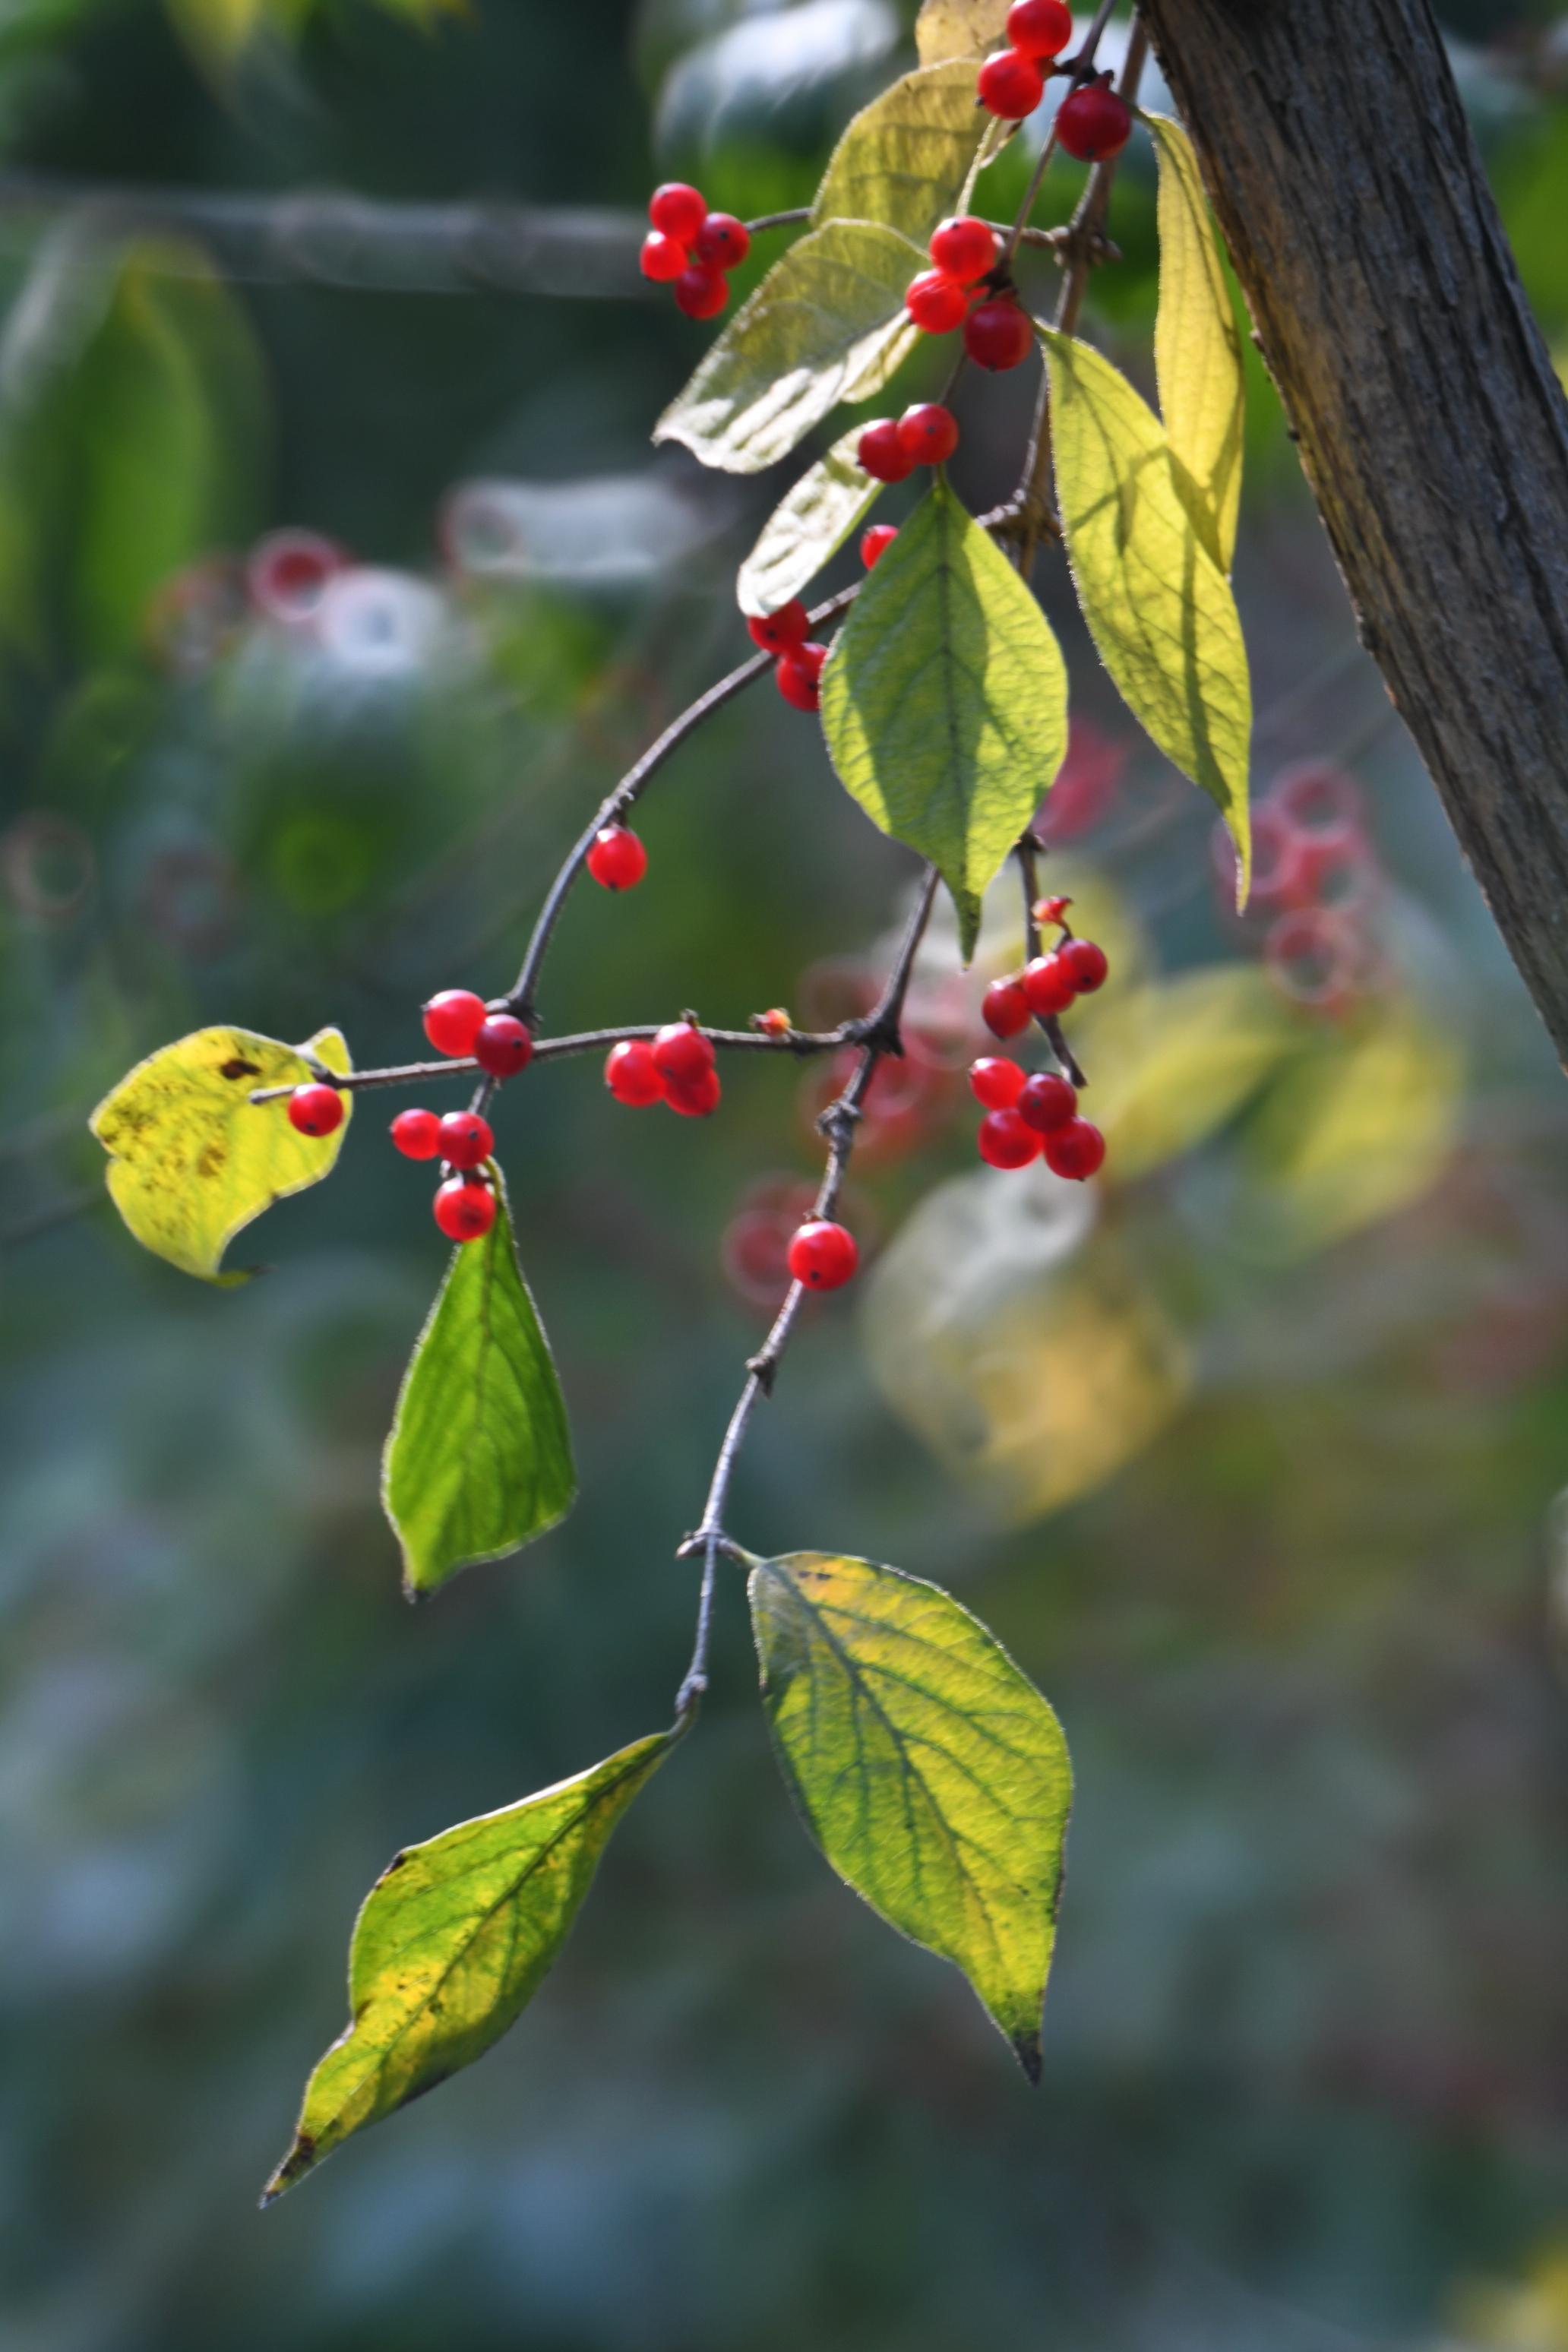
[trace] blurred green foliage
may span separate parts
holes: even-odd
[[[474,1571],[418,1612],[398,1592],[395,1547],[375,1505],[377,1455],[445,1253],[411,1168],[366,1104],[330,1182],[253,1230],[267,1279],[210,1293],[142,1255],[117,1225],[87,1110],[142,1053],[205,1024],[344,1031],[360,1063],[416,1053],[418,1002],[438,985],[504,985],[548,875],[587,809],[688,697],[739,656],[732,573],[782,481],[746,506],[682,475],[702,527],[637,577],[458,571],[443,558],[439,503],[458,481],[515,478],[560,486],[666,462],[647,433],[704,347],[667,305],[221,287],[196,259],[106,243],[89,220],[11,242],[0,352],[0,2111],[4,2341],[27,2352],[1342,2352],[1388,2343],[1568,2344],[1555,2252],[1568,2229],[1568,1222],[1561,1079],[1351,625],[1273,409],[1253,383],[1237,585],[1259,690],[1258,772],[1331,759],[1354,771],[1380,891],[1363,919],[1374,968],[1343,1017],[1296,1005],[1281,1017],[1215,886],[1209,810],[1133,738],[1077,623],[1066,583],[1041,567],[1072,676],[1090,820],[1050,863],[1112,947],[1104,1046],[1233,988],[1238,1014],[1181,1028],[1204,1118],[1179,1119],[1153,1051],[1091,1079],[1147,1144],[1081,1232],[1065,1237],[1026,1192],[977,1191],[968,1108],[934,1048],[928,1092],[855,1177],[854,1221],[886,1245],[861,1310],[826,1305],[803,1334],[737,1487],[737,1533],[759,1553],[806,1544],[894,1561],[972,1601],[1059,1710],[1079,1783],[1041,2094],[1032,2095],[952,1971],[888,1936],[826,1870],[789,1811],[767,1748],[737,1577],[700,1728],[619,1832],[563,1963],[484,2064],[347,2151],[271,2216],[253,2201],[342,2011],[355,1906],[392,1853],[621,1747],[665,1715],[688,1654],[694,1578],[675,1559],[760,1324],[725,1282],[719,1242],[759,1177],[788,1188],[817,1165],[796,1072],[746,1065],[710,1125],[618,1110],[591,1066],[550,1066],[507,1091],[497,1127],[527,1275],[556,1350],[583,1475],[566,1525],[521,1559]],[[493,191],[639,207],[656,173],[700,162],[706,185],[741,207],[805,197],[848,109],[892,70],[907,29],[892,13],[484,6],[430,31],[345,0],[225,79],[227,106],[152,5],[8,18],[0,116],[16,164],[214,188],[337,184],[434,200]],[[585,892],[563,925],[542,1011],[551,1025],[802,1009],[864,972],[910,866],[835,785],[812,730],[764,690],[727,711],[649,795],[650,878],[624,901]],[[738,25],[804,28],[797,100],[705,145],[659,111],[668,72]],[[1561,140],[1544,100],[1488,121],[1488,148],[1545,323],[1563,320],[1552,231]],[[320,531],[358,555],[330,625],[295,627],[247,602],[242,559],[262,526]],[[1135,152],[1093,325],[1150,393],[1152,161]],[[918,1433],[882,1401],[876,1318],[900,1280],[924,1313],[926,1395],[961,1361],[969,1418]],[[1011,488],[1032,382],[965,385],[959,489],[977,510]],[[921,969],[933,1037],[949,1016],[950,929]],[[1014,953],[1013,916],[988,913],[982,957]],[[1521,13],[1469,8],[1472,40]]]

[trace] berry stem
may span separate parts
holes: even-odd
[[[638,760],[601,804],[555,876],[537,919],[515,983],[504,1007],[532,1026],[533,1000],[542,965],[558,919],[600,830],[623,821],[653,775],[705,720],[755,681],[773,669],[774,656],[760,652],[711,687],[673,721]],[[808,616],[813,626],[844,610],[859,593],[858,583],[814,610]]]
[[[811,217],[811,207],[801,207],[784,210],[763,215],[746,222],[745,226],[752,236],[773,229],[807,223]]]
[[[758,1402],[771,1393],[777,1368],[788,1346],[806,1288],[794,1281],[761,1349],[746,1362],[746,1380],[727,1426],[715,1465],[700,1525],[678,1549],[677,1558],[702,1551],[705,1566],[700,1597],[696,1643],[690,1666],[676,1700],[678,1715],[693,1707],[706,1686],[716,1556],[721,1552],[743,1561],[747,1557],[724,1530],[724,1517],[734,1469]],[[899,951],[878,1004],[863,1022],[844,1025],[859,1031],[860,1056],[847,1084],[816,1122],[828,1145],[828,1160],[811,1213],[812,1220],[831,1220],[835,1214],[868,1092],[878,1064],[886,1055],[902,1054],[900,1019],[918,950],[929,920],[939,879],[935,867],[928,865]]]
[[[1025,833],[1016,845],[1024,895],[1024,923],[1026,962],[1032,961],[1041,952],[1041,936],[1034,908],[1039,896],[1037,865],[1042,845],[1031,830]],[[1036,1016],[1059,1065],[1076,1089],[1082,1092],[1089,1083],[1062,1032],[1059,1016]]]

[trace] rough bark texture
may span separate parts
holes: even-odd
[[[1564,1060],[1568,1060],[1568,409],[1519,280],[1426,0],[1144,0],[1154,47],[1194,145],[1369,649],[1427,766],[1500,930]]]

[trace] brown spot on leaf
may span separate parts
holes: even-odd
[[[260,1066],[238,1056],[234,1056],[220,1066],[219,1073],[225,1079],[237,1080],[245,1076],[253,1076],[262,1075]]]
[[[226,1163],[226,1148],[221,1143],[213,1140],[204,1148],[195,1163],[195,1172],[199,1178],[211,1179],[218,1175]]]

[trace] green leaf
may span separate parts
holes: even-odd
[[[962,1968],[1032,2081],[1039,2080],[1041,2011],[1052,1949],[1072,1785],[1066,1743],[1054,1712],[984,1627],[940,1588],[863,1560],[806,1552],[756,1563],[749,1585],[765,1709],[782,1770],[808,1827],[835,1869],[895,1928]]]
[[[108,247],[89,223],[47,240],[7,321],[0,358],[0,628],[38,662],[65,656],[89,665],[142,652],[148,600],[166,580],[201,555],[250,539],[260,520],[259,473],[266,436],[266,396],[259,356],[243,313],[195,249],[160,242]]]
[[[1010,0],[923,0],[914,26],[917,47],[922,66],[931,66],[948,59],[979,58],[1004,39]]]
[[[706,464],[738,473],[760,472],[786,456],[839,401],[868,399],[889,377],[921,333],[904,310],[904,291],[927,261],[923,251],[896,231],[876,224],[837,223],[805,236],[783,256],[709,352],[689,383],[658,422],[653,439],[679,441]]]
[[[575,1499],[576,1485],[568,1421],[555,1368],[517,1259],[503,1181],[492,1169],[499,1202],[495,1224],[481,1241],[458,1245],[405,1376],[384,1458],[382,1498],[405,1555],[405,1588],[410,1597],[435,1591],[460,1568],[509,1554],[558,1523]]]
[[[642,1739],[592,1769],[500,1811],[464,1822],[396,1855],[367,1897],[354,1927],[350,1961],[351,2024],[309,2078],[293,2147],[263,2191],[263,2205],[271,2202],[358,2130],[378,2121],[479,2057],[514,2021],[552,1965],[586,1895],[602,1852],[617,1821],[680,1736],[679,1729]]]
[[[1195,155],[1184,128],[1166,117],[1144,114],[1158,158],[1160,266],[1155,356],[1162,415],[1178,488],[1183,492],[1204,545],[1222,572],[1229,573],[1233,558],[1241,482],[1245,415],[1245,374],[1239,333]]]
[[[1111,364],[1088,345],[1041,329],[1050,374],[1053,446],[1058,499],[1077,593],[1100,654],[1127,704],[1162,751],[1217,803],[1236,844],[1239,865],[1238,897],[1244,900],[1251,872],[1247,788],[1252,698],[1246,649],[1230,583],[1201,542],[1175,482],[1164,434],[1147,404]]]
[[[741,611],[747,615],[767,615],[799,594],[842,543],[877,499],[885,485],[863,472],[856,454],[864,426],[857,425],[800,478],[771,516],[738,575],[737,591]]]
[[[253,1089],[302,1083],[312,1077],[312,1060],[341,1075],[353,1068],[346,1044],[335,1028],[321,1031],[302,1047],[291,1047],[247,1031],[222,1026],[194,1033],[139,1064],[93,1111],[89,1127],[110,1155],[107,1186],[126,1224],[142,1245],[184,1270],[210,1281],[229,1285],[248,1278],[245,1273],[219,1274],[227,1242],[276,1201],[322,1181],[336,1161],[353,1109],[352,1095],[343,1096],[344,1123],[329,1138],[301,1136],[289,1121],[285,1099],[255,1106],[248,1098]]]
[[[1066,748],[1067,677],[1059,648],[1035,599],[994,543],[940,478],[867,579],[822,675],[822,719],[830,751],[842,782],[879,827],[935,864],[953,894],[966,961],[977,937],[982,893],[1028,823],[1060,765]]]
[[[976,103],[974,63],[962,60],[931,66],[903,77],[853,119],[831,158],[812,209],[812,226],[819,228],[833,220],[879,222],[901,232],[923,248],[940,220],[964,208],[982,142],[992,120]]]

